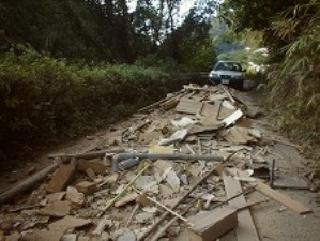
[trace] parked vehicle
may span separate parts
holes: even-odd
[[[238,89],[242,89],[243,88],[244,80],[244,74],[246,71],[242,69],[242,65],[238,62],[232,61],[218,61],[214,66],[213,70],[211,71],[209,75],[209,79],[212,83],[216,85],[221,84],[227,85],[234,88]]]

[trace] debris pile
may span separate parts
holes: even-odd
[[[247,104],[223,86],[203,87],[188,85],[179,92],[169,95],[163,100],[140,110],[140,114],[135,116],[131,126],[124,129],[115,130],[113,135],[109,135],[101,148],[87,153],[50,155],[55,164],[20,184],[15,189],[0,195],[0,203],[15,197],[15,206],[3,205],[0,216],[0,240],[53,241],[66,241],[113,240],[124,241],[147,240],[194,240],[212,241],[224,235],[231,230],[235,230],[239,240],[260,240],[249,208],[269,200],[265,198],[257,201],[247,201],[246,196],[257,191],[299,214],[304,214],[311,211],[308,207],[273,189],[275,186],[274,163],[265,159],[265,154],[268,150],[268,143],[263,132],[254,125],[255,119],[261,114],[258,107]],[[46,180],[27,197],[22,193],[41,180]],[[47,174],[54,170],[49,179]],[[271,180],[271,185],[265,184]]]

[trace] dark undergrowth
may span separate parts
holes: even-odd
[[[63,60],[59,60],[47,57],[42,57],[32,52],[27,52],[17,56],[10,51],[0,57],[0,154],[0,160],[16,159],[25,158],[26,154],[31,153],[33,148],[79,136],[99,129],[107,124],[128,116],[140,107],[148,104],[162,97],[167,93],[181,88],[183,81],[174,80],[167,74],[155,68],[145,68],[133,65],[112,65],[104,64],[92,66],[85,64],[68,64]]]

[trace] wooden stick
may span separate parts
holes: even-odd
[[[146,170],[151,166],[151,164],[147,164],[144,168],[142,168],[136,176],[129,182],[119,194],[108,202],[106,206],[100,214],[99,216],[101,216],[112,206],[113,206],[116,201],[123,196],[123,195],[130,186],[135,183],[135,182],[143,173]]]
[[[66,154],[62,153],[58,154],[52,154],[48,155],[49,160],[50,159],[61,158],[71,158],[92,159],[100,157],[104,157],[106,153],[121,153],[125,151],[125,149],[121,148],[115,148],[113,149],[108,149],[96,151],[89,152],[85,153],[77,154]]]
[[[191,226],[192,226],[188,221],[188,220],[178,213],[170,209],[161,203],[157,201],[157,200],[153,198],[148,196],[135,188],[133,188],[134,191],[141,195],[145,195],[146,198],[158,206],[162,208],[173,215],[177,217],[184,222]]]
[[[176,203],[172,208],[173,209],[174,209],[181,204],[180,203],[184,201],[189,195],[191,193],[196,189],[198,185],[199,185],[212,175],[215,171],[221,167],[223,165],[218,165],[211,170],[203,177],[196,183],[192,186],[192,188],[183,195]],[[170,213],[167,210],[166,212],[162,214],[160,218],[151,225],[142,235],[138,240],[139,241],[145,240],[146,237],[149,236],[150,233],[154,231],[154,230],[161,222],[165,220]]]
[[[228,96],[228,97],[232,104],[236,103],[235,102],[234,98],[233,97],[229,91],[226,87],[222,85],[222,87],[225,92]]]
[[[151,239],[150,241],[156,241],[163,236],[163,232],[164,234],[168,228],[180,218],[176,217],[173,217],[163,228],[159,229]],[[217,208],[224,205],[228,203],[228,201],[229,201],[242,195],[246,195],[256,190],[254,189],[250,190],[249,191],[240,193],[230,198],[229,198],[214,206],[214,208]],[[192,202],[182,213],[182,215],[185,215],[194,205],[194,203],[200,198],[197,198],[192,201]],[[262,202],[261,200],[260,202],[247,204],[247,206],[245,207],[241,207],[240,211],[242,208],[246,208],[250,206],[256,205]],[[263,201],[265,201],[264,199]]]
[[[179,217],[176,216],[172,218],[165,226],[158,230],[155,234],[150,240],[151,241],[156,241],[163,236],[163,232],[164,234],[168,228],[172,226],[172,224],[176,222],[177,220],[178,222]],[[193,203],[194,203],[193,201],[191,206],[190,204],[182,213],[182,215],[184,215],[189,211],[192,206],[193,208]],[[193,200],[195,201],[198,199]]]
[[[55,163],[43,169],[37,173],[23,181],[1,194],[0,195],[0,204],[10,200],[18,194],[28,191],[37,183],[41,181],[47,177],[49,173],[51,173],[57,166],[57,164]]]
[[[140,207],[140,205],[141,204],[137,203],[128,219],[126,224],[125,227],[128,227],[131,222],[133,218],[133,217],[137,211]]]

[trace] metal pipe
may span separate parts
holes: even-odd
[[[122,153],[115,156],[114,157],[112,161],[112,170],[114,171],[118,171],[122,168],[131,167],[135,165],[138,165],[140,160],[147,159],[152,161],[161,160],[182,160],[191,161],[200,160],[205,161],[224,162],[224,156],[206,155],[189,154],[175,153],[161,154],[139,153]],[[124,165],[120,164],[123,163]]]

